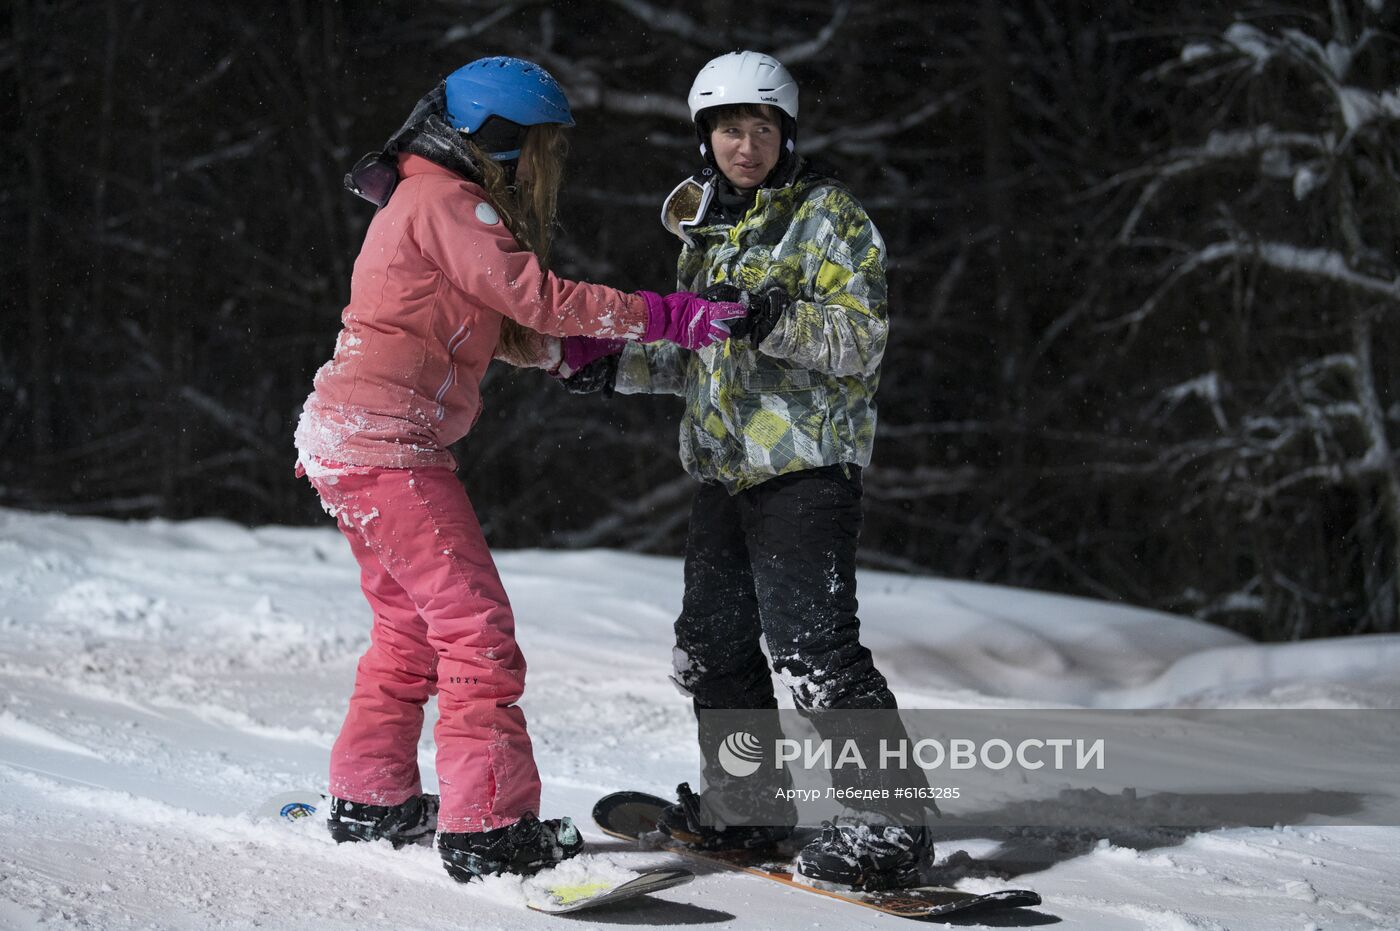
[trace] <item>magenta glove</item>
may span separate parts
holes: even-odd
[[[667,340],[686,349],[695,350],[729,337],[728,321],[745,316],[748,310],[742,303],[708,301],[691,292],[677,292],[664,296],[643,290],[640,294],[648,305],[648,322],[642,338],[643,343]]]
[[[627,341],[620,339],[606,339],[582,336],[575,336],[562,338],[561,362],[554,374],[563,379],[577,373],[594,361],[621,352]]]

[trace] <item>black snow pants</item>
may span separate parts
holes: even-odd
[[[792,691],[798,709],[893,709],[897,703],[867,649],[860,644],[856,594],[855,560],[862,517],[860,468],[848,465],[806,470],[777,477],[732,496],[718,484],[702,484],[694,497],[685,557],[683,610],[676,623],[675,679],[702,709],[755,709],[776,707],[768,662],[759,645],[762,636],[772,657],[773,669]]]
[[[861,475],[858,466],[832,466],[783,475],[732,496],[719,485],[703,484],[695,495],[686,550],[684,607],[676,623],[675,682],[693,698],[697,713],[706,709],[777,709],[769,665],[759,641],[765,642],[775,670],[793,693],[795,706],[802,711],[895,709],[896,701],[867,648],[860,643],[856,593],[855,562],[861,523]],[[716,762],[724,732],[709,733],[701,714],[699,733],[706,798],[716,810],[727,809],[731,817],[757,820],[757,803],[744,795],[771,789],[729,777]],[[904,776],[869,772],[837,774],[837,782],[847,787],[876,788],[904,784]],[[765,745],[781,732],[777,711],[770,716],[753,716],[751,728]],[[925,809],[913,803],[887,805],[886,817],[905,823],[918,823]],[[904,738],[904,729],[892,715],[874,736]],[[791,808],[777,823],[792,823],[798,813]]]

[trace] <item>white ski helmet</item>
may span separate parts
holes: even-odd
[[[798,108],[798,85],[786,68],[773,56],[753,51],[736,51],[714,58],[701,68],[694,81],[687,98],[702,156],[710,166],[706,171],[717,170],[709,143],[709,128],[703,114],[709,109],[726,105],[753,104],[774,106],[781,112],[782,150],[780,161],[774,172],[780,176],[794,163],[792,157],[795,152]]]
[[[736,51],[711,59],[698,73],[687,97],[692,120],[704,109],[723,105],[749,103],[773,105],[795,121],[798,115],[798,86],[786,68],[776,59],[769,55],[751,51]]]

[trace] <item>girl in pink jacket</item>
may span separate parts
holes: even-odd
[[[334,357],[317,372],[297,429],[298,473],[306,475],[351,545],[373,615],[371,645],[359,662],[349,710],[330,757],[330,831],[337,841],[388,839],[397,846],[434,833],[447,871],[461,882],[485,873],[530,873],[577,853],[582,843],[569,819],[538,820],[540,782],[519,701],[527,667],[515,641],[513,613],[448,447],[467,433],[481,410],[479,383],[493,356],[569,373],[589,360],[541,356],[557,343],[539,334],[673,342],[692,350],[727,337],[727,321],[745,313],[741,305],[706,301],[692,294],[629,293],[557,277],[544,268],[562,159],[562,128],[574,124],[563,90],[542,67],[515,58],[487,58],[465,65],[423,98],[384,152],[361,161],[346,184],[380,204],[356,262]],[[423,795],[416,759],[425,702],[438,695],[436,770],[442,799]]]

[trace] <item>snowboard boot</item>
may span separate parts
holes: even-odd
[[[437,843],[446,871],[459,882],[467,882],[480,876],[507,873],[522,875],[531,875],[577,855],[583,847],[583,840],[569,818],[541,821],[532,813],[528,812],[516,822],[501,828],[479,832],[444,833],[438,834]]]
[[[388,839],[395,849],[433,835],[436,830],[439,801],[438,795],[416,795],[396,806],[385,806],[354,802],[332,797],[327,827],[337,843]]]
[[[933,849],[928,830],[924,827],[907,828],[895,825],[839,824],[824,822],[822,833],[802,848],[795,861],[794,874],[808,880],[845,886],[861,891],[874,891],[918,885],[924,868],[933,860]]]
[[[767,848],[791,835],[792,829],[786,826],[760,826],[740,825],[721,827],[705,824],[702,815],[704,803],[691,789],[688,783],[681,783],[677,789],[679,801],[663,810],[657,821],[657,829],[672,839],[693,848],[710,851]]]

